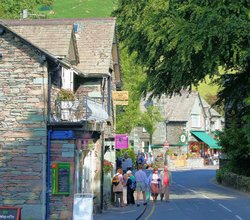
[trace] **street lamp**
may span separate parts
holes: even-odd
[[[169,147],[170,145],[168,141],[166,139],[163,144],[163,148],[165,149],[165,156],[164,161],[164,165],[168,165],[167,151],[168,152],[169,151]]]

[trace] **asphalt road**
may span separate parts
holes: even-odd
[[[171,201],[168,203],[157,201],[155,205],[151,203],[146,206],[137,207],[133,206],[122,208],[111,208],[105,211],[101,214],[94,215],[94,220],[111,220],[115,218],[121,220],[136,220],[142,219],[149,220],[168,220],[166,219],[175,220],[250,220],[250,194],[244,193],[228,188],[216,184],[215,179],[216,169],[201,169],[199,170],[190,170],[174,171],[172,172],[173,180],[170,197]]]

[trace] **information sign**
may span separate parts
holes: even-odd
[[[4,220],[8,219],[13,220],[21,220],[21,208],[19,207],[2,206],[1,206],[0,207],[0,220]]]
[[[70,163],[56,163],[52,165],[52,194],[61,195],[69,195],[70,193]]]

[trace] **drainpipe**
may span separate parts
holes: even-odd
[[[49,208],[50,198],[50,157],[51,139],[51,134],[52,132],[51,127],[48,131],[47,136],[47,172],[46,189],[46,220],[50,220],[50,212]],[[50,120],[51,108],[50,109],[51,101],[51,85],[50,68],[50,64],[51,63],[47,62],[48,68],[48,92],[47,109],[48,109],[47,114],[47,125],[50,124]]]
[[[47,139],[47,182],[46,186],[47,184],[46,199],[46,220],[50,220],[50,211],[49,207],[50,203],[50,156],[51,140],[51,135],[52,131],[51,128],[48,132]]]
[[[101,181],[100,188],[100,213],[104,212],[103,211],[103,191],[104,183],[103,185],[104,181],[104,122],[101,122],[101,139],[102,143],[101,150],[101,178],[100,183]]]

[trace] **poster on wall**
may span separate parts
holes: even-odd
[[[69,195],[70,193],[70,163],[55,163],[53,164],[52,165],[52,194],[55,195]]]
[[[115,148],[118,149],[123,149],[128,148],[128,135],[126,134],[116,134],[115,137]]]

